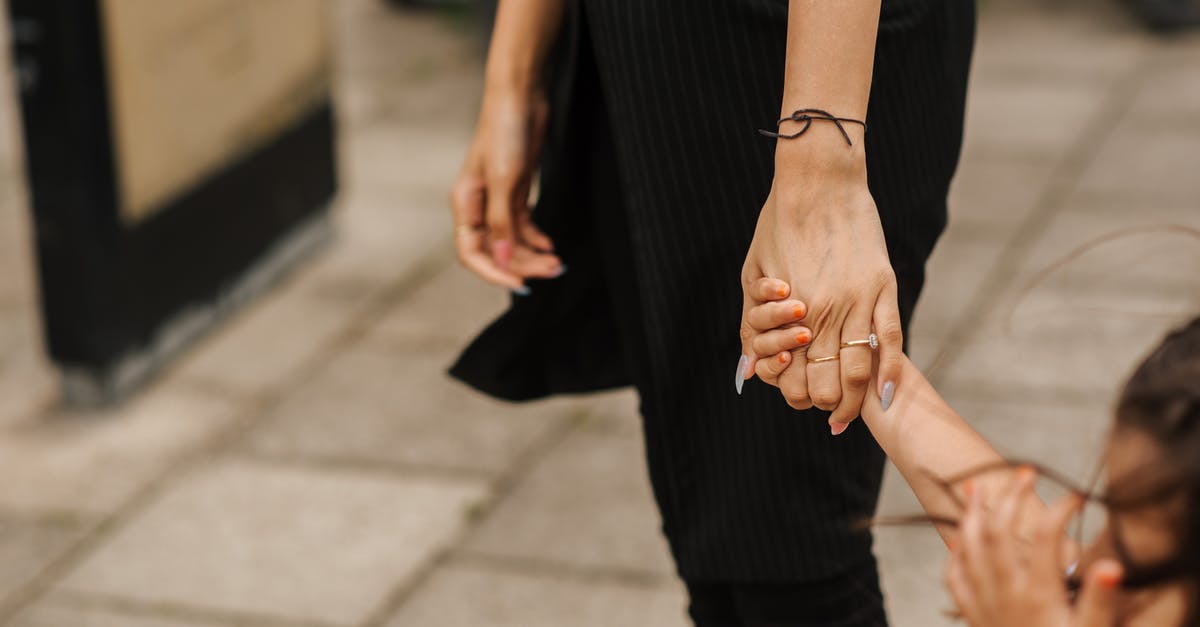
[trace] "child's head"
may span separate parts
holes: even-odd
[[[1107,491],[1110,524],[1100,547],[1124,563],[1126,587],[1138,597],[1170,590],[1187,609],[1190,625],[1200,618],[1200,604],[1196,603],[1200,571],[1200,317],[1169,335],[1133,373],[1119,399],[1108,457],[1109,484]]]

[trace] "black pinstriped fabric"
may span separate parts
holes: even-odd
[[[543,190],[535,218],[553,237],[570,270],[561,280],[541,282],[469,346],[451,373],[485,392],[515,400],[634,384],[640,392],[651,480],[679,571],[689,581],[802,582],[833,577],[869,560],[871,536],[854,530],[855,521],[874,513],[885,457],[860,423],[831,438],[823,411],[797,412],[786,406],[776,389],[751,380],[739,398],[731,385],[739,352],[740,268],[773,175],[773,142],[755,133],[779,114],[786,44],[787,0],[585,0],[570,22],[570,41],[559,50],[554,113],[543,166]],[[901,309],[906,325],[923,283],[925,262],[945,224],[947,190],[958,159],[975,15],[972,0],[884,0],[866,137],[869,177],[901,288]]]

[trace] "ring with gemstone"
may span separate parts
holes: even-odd
[[[874,350],[878,348],[878,339],[875,333],[869,334],[868,339],[843,342],[840,344],[842,349],[855,346],[867,346],[871,349]]]

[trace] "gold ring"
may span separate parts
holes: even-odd
[[[474,235],[482,231],[483,227],[480,225],[467,225],[463,224],[456,227],[456,231],[457,235],[461,236]]]
[[[821,363],[825,362],[834,361],[840,359],[840,356],[835,354],[835,355],[817,358],[811,358],[807,361],[811,364]]]
[[[841,348],[845,348],[857,346],[867,346],[873,350],[877,349],[878,345],[878,339],[875,333],[871,333],[868,337],[868,339],[843,342],[841,344]]]

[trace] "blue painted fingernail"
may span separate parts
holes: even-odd
[[[553,278],[558,278],[562,276],[567,272],[568,268],[567,264],[562,264],[556,273]]]
[[[890,406],[894,398],[895,386],[893,382],[889,381],[884,383],[881,395],[881,402],[882,410],[886,412]]]
[[[527,286],[524,285],[517,288],[513,288],[511,291],[518,296],[527,296],[531,294],[531,289]]]
[[[745,355],[741,355],[739,359],[735,375],[735,388],[738,395],[741,395],[746,376],[749,366],[749,358]]]

